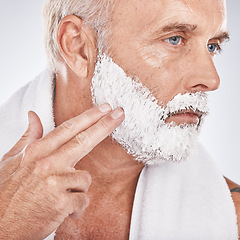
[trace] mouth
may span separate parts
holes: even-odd
[[[165,121],[165,123],[169,123],[173,122],[177,125],[187,124],[198,125],[200,125],[199,124],[204,113],[197,110],[185,109],[187,110],[182,110],[172,113],[170,113]]]

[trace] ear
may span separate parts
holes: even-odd
[[[87,78],[88,76],[90,64],[96,54],[96,48],[94,42],[95,35],[91,28],[84,24],[83,20],[73,15],[68,15],[62,19],[59,25],[57,35],[57,41],[59,52],[61,56],[69,67],[80,77]]]

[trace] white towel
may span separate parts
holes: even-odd
[[[238,240],[238,235],[237,222],[235,209],[227,184],[215,165],[208,156],[204,149],[199,144],[194,155],[186,161],[181,163],[167,163],[151,166],[153,165],[146,166],[142,172],[138,184],[133,209],[130,236],[130,240],[155,240],[159,239],[168,240]]]
[[[181,163],[163,163],[159,165],[147,166],[143,169],[139,179],[135,196],[130,231],[130,240],[220,240],[238,240],[237,218],[234,205],[226,183],[215,164],[209,157],[202,147],[199,144],[194,155],[186,161]],[[53,80],[52,73],[47,70],[34,80],[21,89],[6,103],[0,109],[0,157],[12,147],[26,130],[27,126],[27,112],[31,110],[35,111],[39,116],[43,124],[44,130],[44,135],[54,129],[53,106]],[[54,233],[46,238],[48,240],[54,240]]]

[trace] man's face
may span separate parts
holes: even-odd
[[[201,117],[207,112],[206,91],[215,90],[219,84],[219,78],[216,72],[212,59],[219,49],[219,45],[227,36],[225,29],[224,5],[218,0],[189,1],[177,0],[160,1],[153,0],[149,1],[144,0],[139,2],[121,2],[116,7],[113,17],[109,56],[100,55],[97,62],[92,83],[93,100],[97,105],[106,102],[110,103],[113,107],[122,107],[125,111],[125,120],[121,125],[112,135],[128,152],[139,160],[146,163],[155,163],[161,161],[180,161],[189,157],[199,131],[199,126],[202,122]],[[209,9],[214,5],[214,10]]]
[[[221,42],[225,40],[226,34],[226,21],[225,6],[223,0],[124,0],[120,0],[113,14],[110,42],[110,54],[114,62],[118,64],[128,75],[138,77],[144,86],[148,88],[158,100],[165,104],[171,100],[179,93],[215,90],[219,85],[219,77],[213,63],[213,57],[218,52],[218,48]],[[176,115],[169,118],[166,122],[174,121],[176,124],[189,123],[194,120],[189,116]]]

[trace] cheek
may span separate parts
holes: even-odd
[[[175,49],[171,49],[171,50],[163,46],[163,44],[155,45],[149,45],[141,44],[136,48],[138,55],[142,57],[141,58],[149,67],[158,69],[163,67],[168,68],[172,68],[172,70],[182,68],[183,64],[183,62],[187,60],[189,57],[190,50],[190,46],[189,45],[184,48],[179,49],[179,50]]]
[[[139,76],[143,84],[149,88],[157,99],[165,104],[179,93],[183,93],[187,90],[184,87],[184,81],[188,76],[189,72],[193,72],[193,66],[195,61],[193,52],[189,46],[185,49],[178,53],[176,52],[164,51],[164,49],[154,49],[151,45],[149,48],[145,47],[145,48],[138,49],[138,56],[140,56],[142,67],[139,68],[139,72],[143,75]]]
[[[186,59],[187,54],[183,53],[174,54],[167,51],[159,47],[149,46],[144,46],[136,43],[136,41],[129,41],[127,46],[122,47],[122,45],[115,49],[114,53],[112,55],[114,62],[118,64],[126,72],[128,76],[136,76],[139,78],[143,85],[147,87],[159,101],[161,101],[165,104],[176,95],[180,92],[184,92],[181,88],[181,82],[185,73],[184,63],[184,59]],[[130,42],[134,42],[135,44],[130,45]]]
[[[138,54],[144,66],[144,71],[143,75],[147,74],[149,75],[142,78],[148,80],[143,84],[148,85],[150,84],[158,86],[165,90],[166,93],[171,92],[169,91],[175,90],[179,87],[181,79],[183,78],[185,68],[184,67],[186,60],[186,54],[172,54],[159,48],[158,49],[151,46],[146,47],[142,46],[137,49]],[[151,77],[152,78],[148,77],[151,72]]]
[[[149,67],[158,69],[166,65],[166,62],[168,57],[167,53],[158,48],[155,47],[151,45],[145,46],[147,45],[141,44],[136,49],[138,54],[141,58]]]

